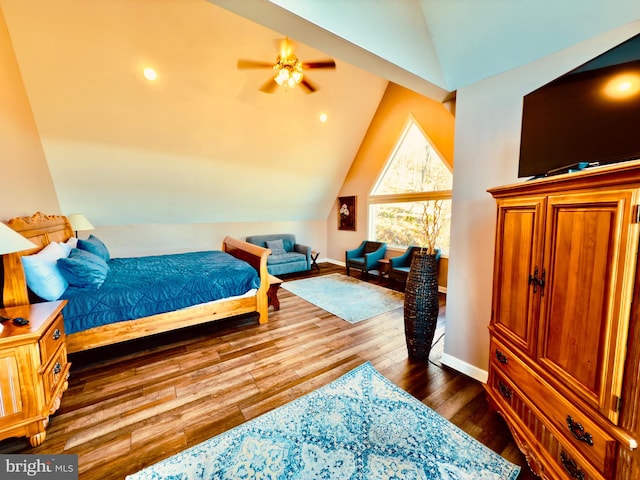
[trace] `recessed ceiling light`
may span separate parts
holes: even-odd
[[[325,123],[328,119],[328,117],[326,113],[321,113],[319,117],[320,121],[320,122]]]
[[[147,67],[143,69],[143,73],[144,77],[148,80],[153,81],[157,79],[157,75],[156,71],[152,68],[151,67]]]

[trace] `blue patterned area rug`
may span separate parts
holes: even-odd
[[[359,479],[500,480],[515,480],[520,469],[477,441],[377,372],[369,363],[365,363],[331,383],[287,404],[132,475],[127,480],[206,479]]]
[[[327,275],[291,281],[286,281],[282,284],[283,288],[311,303],[351,323],[355,323],[370,318],[397,308],[403,307],[404,297],[403,293],[365,282],[342,274],[336,273]]]

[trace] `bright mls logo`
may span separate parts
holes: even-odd
[[[14,454],[12,455],[0,455],[0,478],[8,480],[37,479],[60,480],[78,480],[78,455],[26,455]]]

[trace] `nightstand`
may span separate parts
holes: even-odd
[[[68,301],[62,300],[0,309],[0,315],[9,319],[0,325],[0,407],[0,440],[11,437],[27,436],[32,447],[40,445],[45,440],[49,416],[59,408],[62,395],[67,390],[70,365],[67,360],[64,325],[61,311]],[[26,319],[30,322],[22,327],[10,320],[17,317]]]

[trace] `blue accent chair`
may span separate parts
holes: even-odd
[[[409,246],[403,254],[397,257],[393,257],[389,259],[389,279],[391,282],[398,281],[402,283],[406,282],[408,274],[409,273],[414,252],[419,251],[422,247],[414,246]],[[439,260],[441,256],[441,250],[436,247],[436,258],[439,267]]]
[[[354,268],[361,271],[365,275],[371,270],[380,270],[379,261],[384,257],[386,250],[386,243],[382,242],[367,241],[365,240],[355,249],[346,251],[345,256],[346,274],[350,275],[350,268]]]

